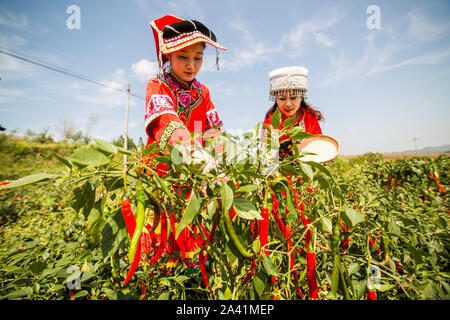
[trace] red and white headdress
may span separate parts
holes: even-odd
[[[194,44],[203,42],[208,43],[218,49],[226,50],[226,48],[218,44],[215,35],[211,30],[201,23],[195,20],[185,20],[171,15],[167,15],[158,19],[151,21],[150,25],[152,29],[155,41],[157,56],[160,68],[162,68],[167,59],[165,55],[181,50]]]

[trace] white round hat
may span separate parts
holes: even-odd
[[[300,95],[304,97],[302,98],[307,98],[307,79],[308,71],[305,67],[299,66],[293,66],[289,67],[285,67],[273,70],[274,71],[269,72],[270,84],[270,95],[274,98],[277,96],[296,95]]]

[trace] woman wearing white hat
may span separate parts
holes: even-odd
[[[267,111],[264,122],[271,129],[271,120],[276,108],[281,112],[281,121],[279,128],[272,129],[283,129],[285,120],[295,116],[295,121],[293,126],[299,126],[305,130],[305,132],[315,135],[323,134],[319,122],[324,120],[323,114],[304,100],[307,98],[307,80],[308,70],[300,66],[291,66],[274,70],[269,73],[270,81],[270,92],[271,98],[276,101],[273,106]],[[280,156],[286,154],[292,147],[291,141],[280,144]]]

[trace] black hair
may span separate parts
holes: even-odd
[[[317,117],[318,121],[324,121],[324,117],[322,113],[310,104],[305,101],[303,97],[302,96],[302,101],[301,101],[299,110],[303,109],[303,113],[304,112],[308,111],[312,113]],[[275,111],[278,106],[276,102],[276,100],[274,104],[269,110],[268,110],[265,116],[265,120]]]

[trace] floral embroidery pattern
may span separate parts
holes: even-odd
[[[168,72],[164,73],[161,80],[165,82],[177,100],[177,113],[181,120],[186,124],[189,120],[192,110],[199,106],[202,100],[202,87],[200,82],[195,79],[190,83],[186,82],[181,79],[171,70]]]
[[[151,97],[145,110],[145,126],[152,122],[155,118],[163,114],[176,114],[172,101],[170,97],[166,95],[161,95],[155,94],[151,96]]]
[[[206,113],[206,115],[208,122],[208,127],[207,129],[214,127],[216,127],[218,128],[223,125],[223,124],[219,117],[218,113],[216,109],[212,109]]]

